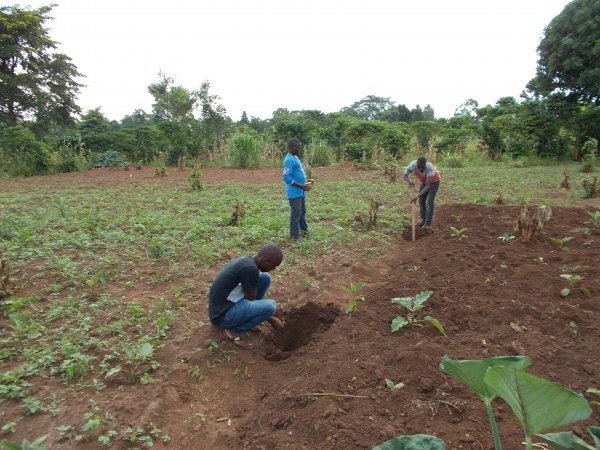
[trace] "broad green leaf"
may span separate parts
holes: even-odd
[[[586,392],[600,396],[600,389],[599,389],[592,387],[588,389],[587,390]]]
[[[391,325],[391,331],[394,332],[405,326],[409,323],[407,319],[401,316],[397,316],[396,318],[392,320]]]
[[[392,297],[391,302],[395,304],[399,304],[403,306],[408,309],[410,309],[413,303],[413,298],[411,297],[403,297],[401,298],[393,298]]]
[[[385,380],[386,384],[389,389],[394,389],[395,383],[391,380],[386,378]]]
[[[422,434],[415,435],[398,436],[375,447],[371,450],[445,450],[445,445],[444,441],[434,436]]]
[[[540,433],[587,418],[591,413],[591,409],[582,394],[578,394],[563,387],[559,384],[530,374],[522,370],[504,367],[493,367],[488,370],[484,377],[485,384],[492,393],[499,396],[507,402],[524,428],[526,436],[530,436],[536,433]]]
[[[434,291],[423,291],[415,296],[414,301],[414,303],[418,305],[422,305],[431,295]]]
[[[122,371],[122,368],[119,364],[111,369],[106,373],[106,377],[110,377]]]
[[[561,296],[566,297],[570,294],[570,289],[568,288],[563,288],[561,291]]]
[[[442,334],[445,336],[445,332],[444,328],[440,322],[435,318],[428,315],[423,318],[423,320],[432,325]]]
[[[558,432],[560,433],[538,434],[535,435],[554,450],[597,450],[596,448],[589,445],[584,441],[573,434],[573,432]]]
[[[600,426],[591,426],[587,428],[590,434],[591,434],[593,439],[596,446],[600,449]]]
[[[1,440],[3,441],[0,441],[0,448],[4,450],[21,450],[21,446],[20,445],[10,441],[5,440]]]
[[[484,377],[487,370],[491,367],[501,366],[521,369],[525,369],[530,366],[532,362],[530,358],[525,356],[502,356],[486,358],[481,360],[452,360],[446,354],[442,359],[440,366],[440,370],[465,384],[483,399],[492,397],[491,393],[484,383]]]

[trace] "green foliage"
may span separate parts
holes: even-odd
[[[365,296],[356,295],[356,293],[364,288],[365,284],[363,281],[358,283],[351,283],[349,287],[345,286],[341,286],[342,290],[347,293],[351,295],[351,297],[348,301],[345,311],[348,314],[352,313],[358,310],[359,303],[365,300]]]
[[[591,297],[591,293],[589,289],[583,286],[580,286],[581,281],[584,279],[582,276],[569,274],[561,274],[560,277],[565,279],[570,283],[570,288],[563,288],[561,291],[561,295],[564,297],[570,296],[571,290],[576,289],[580,290],[585,296],[589,298]]]
[[[230,138],[228,144],[230,155],[230,164],[232,167],[243,168],[257,168],[260,164],[260,148],[258,140],[254,135],[248,134],[236,134]]]
[[[344,153],[349,160],[358,162],[370,160],[372,154],[371,149],[368,148],[366,144],[360,143],[350,143],[345,146]]]
[[[453,168],[461,168],[465,166],[464,158],[458,155],[454,154],[446,154],[442,160],[442,164],[446,167]]]
[[[12,127],[6,128],[0,136],[0,168],[4,168],[10,175],[28,176],[47,173],[51,167],[52,159],[48,145],[43,142],[38,140],[32,132],[27,128],[21,125],[17,125]]]
[[[462,241],[463,239],[468,237],[465,233],[469,230],[466,228],[458,228],[451,226],[450,228],[451,232],[451,236],[456,238],[457,240]]]
[[[439,370],[452,376],[465,384],[481,397],[484,402],[489,417],[496,450],[501,450],[501,445],[491,405],[492,400],[497,395],[507,402],[522,425],[525,433],[526,449],[532,450],[531,436],[535,433],[539,433],[563,426],[586,418],[591,414],[591,410],[584,397],[545,379],[529,374],[524,370],[532,363],[528,357],[494,357],[481,360],[452,360],[444,355]]]
[[[26,438],[19,444],[13,442],[8,440],[0,440],[0,448],[3,450],[47,450],[42,444],[46,437],[47,436],[43,436],[30,443]]]
[[[393,298],[390,301],[395,304],[402,306],[407,312],[407,316],[397,316],[391,323],[391,331],[394,332],[405,326],[412,325],[416,325],[420,326],[423,322],[428,323],[436,328],[441,334],[445,335],[444,327],[441,324],[436,318],[428,315],[419,320],[418,314],[424,307],[424,303],[431,295],[434,291],[424,291],[413,297]]]
[[[600,427],[587,427],[595,443],[594,447],[590,446],[584,441],[572,432],[566,432],[543,434],[535,434],[539,438],[553,450],[600,450]]]
[[[81,85],[74,80],[81,76],[67,55],[56,51],[58,43],[50,38],[45,23],[52,18],[50,14],[54,5],[34,9],[15,6],[0,7],[0,33],[2,37],[0,99],[0,125],[12,127],[23,121],[31,121],[36,129],[47,130],[51,124],[72,125],[72,115],[80,111],[75,101]]]
[[[334,149],[323,140],[313,140],[304,148],[304,159],[310,167],[317,167],[328,166],[332,164],[334,157]]]
[[[565,6],[561,13],[556,16],[545,29],[544,36],[537,49],[539,55],[537,73],[535,78],[529,82],[528,88],[539,94],[548,95],[559,92],[575,101],[580,101],[584,103],[591,103],[600,101],[600,78],[598,74],[600,63],[598,56],[597,44],[600,39],[600,29],[597,25],[598,9],[598,4],[596,0],[574,0]]]
[[[199,168],[194,168],[188,177],[188,182],[190,186],[190,188],[194,191],[199,191],[203,190],[202,178],[202,174]]]
[[[107,151],[99,154],[94,158],[94,162],[92,163],[92,167],[100,168],[103,167],[125,167],[128,163],[126,156],[116,151],[112,150]]]
[[[375,447],[371,450],[445,450],[446,448],[444,441],[434,436],[421,434],[415,435],[406,435],[398,436]]]

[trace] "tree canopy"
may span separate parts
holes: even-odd
[[[31,122],[37,129],[46,129],[52,124],[69,125],[73,123],[72,115],[80,112],[80,108],[76,105],[75,100],[81,86],[75,79],[82,76],[67,55],[56,51],[57,43],[49,37],[45,22],[51,19],[50,14],[53,6],[47,6],[36,9],[22,9],[16,6],[0,8],[0,126],[13,126],[22,121]]]
[[[554,18],[546,28],[538,49],[539,58],[536,77],[529,82],[528,89],[540,95],[563,94],[569,101],[600,104],[600,0],[574,0],[566,6],[562,12]]]

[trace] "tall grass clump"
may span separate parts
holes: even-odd
[[[450,168],[461,168],[465,166],[465,158],[457,154],[453,153],[448,153],[450,154],[445,155],[442,160],[441,162],[443,166]]]
[[[334,156],[334,149],[323,140],[313,140],[306,146],[305,150],[305,154],[306,162],[312,167],[328,166],[332,164]]]
[[[257,168],[260,164],[260,146],[257,137],[247,134],[236,134],[229,139],[229,151],[230,157],[229,162],[232,167],[243,168]]]

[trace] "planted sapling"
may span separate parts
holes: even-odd
[[[573,239],[573,237],[570,237],[566,236],[568,237],[558,238],[550,237],[550,240],[554,243],[558,245],[562,251],[568,251],[569,249],[566,245],[569,241]]]
[[[403,388],[405,385],[403,382],[395,383],[391,380],[386,378],[385,380],[387,388],[393,391],[396,390]]]
[[[579,285],[583,277],[578,275],[564,274],[559,275],[570,283],[570,288],[566,287],[561,290],[561,296],[565,297],[569,296],[573,289],[579,289],[587,298],[591,297],[591,293],[589,289],[583,286]]]
[[[428,315],[420,319],[417,316],[419,312],[424,308],[423,303],[430,297],[433,292],[431,291],[424,291],[413,297],[392,298],[390,302],[401,306],[407,310],[407,316],[397,316],[391,323],[391,331],[394,332],[407,325],[414,325],[421,326],[423,322],[428,323],[435,327],[441,334],[445,335],[444,327],[441,324],[436,318]]]
[[[358,304],[366,299],[365,297],[360,295],[356,295],[357,292],[364,288],[365,284],[363,281],[358,283],[351,283],[349,287],[341,286],[344,291],[352,296],[348,301],[347,308],[346,306],[345,312],[348,314],[358,310]]]
[[[460,229],[451,226],[450,228],[451,232],[451,236],[457,238],[457,240],[461,241],[465,238],[469,236],[466,235],[467,228],[460,228]]]

